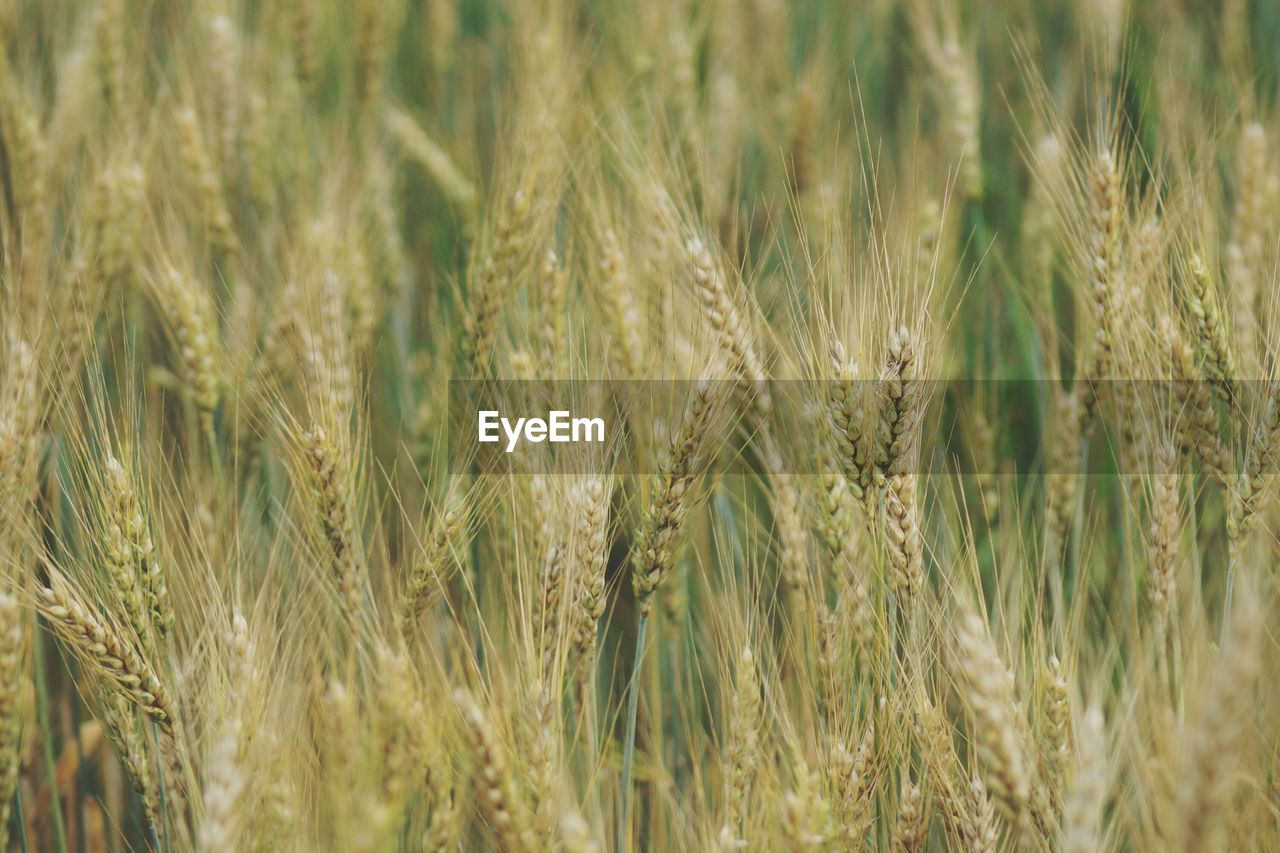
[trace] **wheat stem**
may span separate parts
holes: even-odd
[[[621,853],[626,853],[630,848],[629,810],[631,795],[631,784],[640,688],[639,677],[642,667],[645,649],[648,616],[642,613],[638,618],[635,644],[635,653],[630,681],[629,680],[625,736],[623,747],[623,763],[621,783],[619,817],[616,849]]]

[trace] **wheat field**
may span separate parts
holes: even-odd
[[[25,851],[456,850],[1278,850],[1280,845],[1280,334],[1280,7],[1266,0],[868,0],[856,3],[769,0],[6,0],[0,17],[0,848]],[[601,431],[554,443],[554,425],[485,428],[486,410],[508,417],[599,416]]]

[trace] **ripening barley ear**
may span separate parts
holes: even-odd
[[[978,762],[982,768],[1000,814],[1015,833],[1021,832],[1030,793],[1030,781],[1020,722],[1017,718],[1012,676],[1003,663],[981,617],[971,610],[963,610],[958,614],[955,626],[954,664],[960,679],[961,692],[973,720]]]
[[[835,611],[830,611],[824,604],[820,605],[818,622],[824,658],[833,654],[838,657],[847,652],[867,664],[874,640],[875,612],[868,587],[871,577],[865,524],[858,524],[865,509],[855,500],[853,491],[845,480],[832,453],[826,449],[832,442],[822,438],[824,449],[820,455],[821,473],[812,481],[818,490],[810,510],[812,530],[826,553],[826,580],[835,592]],[[845,627],[852,644],[835,642],[824,627],[829,622]],[[823,671],[835,673],[835,660],[823,664]]]
[[[219,403],[221,386],[218,324],[212,301],[200,283],[170,265],[161,270],[155,278],[153,292],[172,329],[174,345],[181,362],[189,398],[199,412],[202,433],[211,446],[217,441],[214,432],[214,415]]]
[[[566,573],[568,558],[568,548],[562,541],[547,545],[538,579],[532,618],[533,644],[539,670],[545,673],[554,671],[561,648],[562,615],[568,595]]]
[[[844,844],[862,844],[873,819],[879,787],[883,780],[883,769],[874,726],[868,723],[862,733],[859,742],[851,748],[843,742],[837,741],[830,752],[827,774],[834,793],[833,806],[839,837]]]
[[[1178,456],[1172,441],[1163,441],[1156,450],[1153,461],[1154,469],[1151,488],[1151,520],[1148,535],[1149,569],[1147,584],[1152,610],[1152,631],[1158,649],[1163,652],[1170,616],[1177,590],[1177,560],[1183,524],[1182,515],[1181,480]]]
[[[639,696],[638,678],[645,655],[647,625],[653,606],[653,597],[674,569],[688,514],[697,500],[698,481],[704,473],[713,444],[710,432],[718,425],[726,402],[725,383],[702,379],[696,383],[680,417],[668,454],[656,478],[655,490],[637,531],[631,557],[631,577],[638,613],[632,680],[628,694],[621,805],[617,828],[618,848],[625,848],[630,837],[629,806],[632,767]]]
[[[1065,176],[1066,158],[1063,143],[1053,131],[1047,131],[1037,139],[1030,155],[1033,181],[1022,223],[1024,248],[1028,255],[1028,266],[1035,279],[1036,297],[1049,303],[1045,308],[1052,313],[1052,279],[1057,251],[1060,245],[1059,218],[1054,196],[1060,192]],[[1057,345],[1046,345],[1044,349],[1051,357],[1058,353]],[[1058,373],[1055,357],[1047,367],[1051,376]],[[1056,324],[1050,323],[1047,330],[1056,333]]]
[[[1257,529],[1273,493],[1271,482],[1276,472],[1274,467],[1280,458],[1280,381],[1273,379],[1253,384],[1262,386],[1262,394],[1258,404],[1259,410],[1244,416],[1253,422],[1248,430],[1241,469],[1234,484],[1228,484],[1227,530],[1230,562],[1233,568],[1245,564],[1246,549],[1252,535]]]
[[[129,639],[121,635],[117,627],[101,621],[87,609],[56,569],[50,569],[49,584],[36,592],[37,607],[53,628],[85,662],[109,680],[148,717],[168,731],[177,725],[176,709],[168,690]]]
[[[919,459],[920,423],[922,406],[916,338],[904,325],[891,331],[885,365],[878,383],[879,411],[876,438],[875,476],[882,489],[885,504],[884,527],[890,566],[890,584],[908,612],[918,599],[924,585],[923,538],[919,526],[919,480],[916,469]]]
[[[48,582],[34,591],[36,610],[96,679],[112,688],[105,701],[120,703],[126,720],[134,709],[153,728],[141,746],[129,746],[137,736],[134,722],[127,722],[120,730],[125,743],[135,756],[131,769],[134,780],[148,800],[155,827],[167,838],[173,832],[176,844],[187,836],[185,795],[189,788],[185,757],[184,729],[173,694],[161,675],[117,625],[90,610],[59,569],[47,565]],[[155,762],[156,789],[152,787],[150,762]]]
[[[514,851],[534,848],[536,836],[531,812],[510,771],[505,744],[499,739],[485,713],[475,702],[467,691],[460,689],[454,692],[454,700],[463,719],[476,768],[477,793],[482,811],[488,819],[501,849]]]
[[[647,181],[642,188],[640,214],[642,233],[641,242],[645,249],[640,254],[640,276],[647,297],[645,311],[650,337],[650,350],[662,351],[669,342],[674,331],[674,310],[675,288],[669,281],[672,266],[680,255],[681,216],[667,188],[655,181]]]
[[[608,307],[609,317],[615,327],[615,335],[620,342],[617,374],[622,378],[639,378],[643,376],[646,359],[644,348],[645,332],[640,314],[634,302],[628,264],[618,237],[613,228],[607,228],[599,235],[600,275],[602,291]]]
[[[299,0],[293,7],[294,12],[292,24],[292,55],[294,71],[298,78],[304,92],[309,96],[313,95],[319,83],[319,69],[320,61],[317,43],[320,23],[318,7],[320,6],[319,0]]]
[[[36,353],[17,331],[6,329],[1,338],[7,358],[6,372],[0,383],[0,509],[0,559],[20,561],[21,550],[27,546],[27,539],[34,534],[34,512],[39,489],[40,436],[38,432],[44,396]],[[12,574],[13,567],[4,564],[0,569]]]
[[[97,176],[83,216],[81,247],[86,265],[84,286],[102,290],[98,298],[113,301],[133,286],[141,271],[147,208],[148,179],[144,166],[130,157],[123,157],[117,162],[109,162]],[[85,304],[95,307],[99,300],[87,299]]]
[[[653,499],[646,510],[633,554],[632,581],[642,617],[647,617],[652,609],[652,597],[673,569],[688,513],[696,498],[697,482],[708,462],[711,427],[718,423],[725,396],[721,382],[702,380],[697,383],[691,393],[672,440],[669,457],[659,474]]]
[[[468,503],[466,498],[452,494],[445,498],[444,506],[438,511],[431,514],[421,545],[411,562],[401,621],[402,632],[407,639],[419,628],[419,624],[433,604],[445,595],[451,577],[457,568],[457,562],[468,541]]]
[[[373,794],[367,788],[359,787],[353,792],[350,784],[366,781],[363,777],[365,753],[362,747],[372,737],[362,729],[359,715],[358,698],[343,680],[331,676],[316,704],[316,737],[320,763],[325,772],[321,794],[327,807],[324,814],[327,836],[346,845],[353,844],[362,818],[361,809],[369,807]]]
[[[43,311],[40,286],[45,275],[53,225],[50,219],[52,213],[47,176],[49,169],[49,152],[39,118],[28,101],[9,86],[0,97],[0,114],[6,127],[5,139],[12,159],[7,178],[14,183],[11,190],[22,213],[18,226],[17,252],[20,273],[17,285],[20,289],[25,316],[34,318]]]
[[[897,802],[897,811],[891,839],[893,849],[899,853],[916,853],[923,850],[927,835],[928,823],[923,793],[919,785],[911,781],[909,768],[904,767],[901,773],[902,780]]]
[[[149,508],[144,498],[138,494],[134,472],[114,456],[108,456],[105,463],[104,494],[101,525],[102,557],[134,633],[148,654],[155,659],[165,647],[174,624],[174,616],[165,569],[152,535]]]
[[[345,284],[345,297],[348,332],[348,346],[352,360],[359,364],[366,362],[372,354],[384,311],[383,296],[370,265],[370,259],[362,242],[355,237],[349,237],[343,244],[338,264],[339,273]]]
[[[1261,665],[1259,657],[1263,633],[1257,594],[1245,583],[1235,607],[1228,615],[1231,621],[1220,653],[1222,657],[1200,696],[1196,715],[1189,720],[1183,734],[1187,746],[1181,755],[1184,782],[1180,794],[1177,831],[1174,837],[1183,850],[1215,849],[1221,842],[1226,831],[1227,811],[1236,781],[1236,765],[1247,759],[1251,732],[1252,698]]]
[[[1104,717],[1100,708],[1091,705],[1085,712],[1081,721],[1075,767],[1066,793],[1061,836],[1062,849],[1071,853],[1084,853],[1098,849],[1103,840],[1103,817],[1108,795],[1108,767],[1107,740]]]
[[[1080,484],[1080,473],[1083,417],[1080,395],[1076,389],[1069,392],[1054,388],[1053,405],[1053,424],[1047,431],[1048,444],[1046,448],[1047,465],[1045,488],[1045,553],[1055,563],[1061,562],[1076,513],[1077,490]]]
[[[713,253],[701,239],[694,237],[687,242],[686,251],[692,272],[694,289],[704,316],[709,324],[714,342],[731,374],[743,383],[743,393],[752,403],[757,418],[766,419],[772,407],[766,370],[756,342],[756,334],[749,322],[750,314],[739,303],[738,288],[732,289]]]
[[[750,839],[742,839],[743,822],[748,815],[748,806],[755,775],[763,716],[760,679],[755,659],[749,646],[744,646],[736,661],[736,675],[733,693],[728,699],[728,718],[723,756],[724,800],[725,817],[721,836],[727,836],[735,846]]]
[[[465,350],[471,377],[479,378],[491,374],[500,313],[524,262],[530,224],[530,200],[524,189],[517,189],[502,208],[493,230],[487,252],[478,257],[473,269],[468,296],[469,306],[466,327]]]
[[[829,806],[821,792],[820,775],[815,771],[810,771],[802,758],[797,760],[797,766],[794,771],[796,782],[794,788],[786,792],[783,799],[782,813],[783,833],[794,849],[806,849],[828,843],[830,836],[830,817]]]
[[[553,691],[543,682],[530,689],[530,700],[534,715],[529,727],[532,731],[526,735],[527,744],[523,750],[528,758],[528,786],[531,793],[534,831],[542,848],[550,850],[554,845],[562,783],[561,774],[564,758],[564,746],[561,735],[562,728],[558,687]]]
[[[236,733],[232,728],[217,734],[208,756],[206,776],[203,782],[203,819],[197,833],[199,849],[208,851],[233,849],[239,845],[242,831],[240,824],[241,812],[240,800],[244,779],[237,760],[238,743]]]
[[[1039,760],[1035,795],[1040,821],[1051,825],[1056,817],[1063,813],[1063,790],[1075,738],[1073,734],[1068,680],[1064,671],[1064,665],[1056,655],[1050,657],[1040,676],[1039,719]]]
[[[567,853],[599,853],[600,848],[592,838],[590,828],[585,819],[575,810],[569,810],[561,817],[559,830],[562,842]]]
[[[208,72],[213,82],[213,114],[219,131],[213,156],[229,193],[233,190],[235,177],[238,172],[237,158],[241,128],[242,105],[236,82],[239,72],[240,39],[232,20],[227,14],[213,14],[204,27],[208,40],[209,56]]]
[[[612,490],[612,478],[587,475],[572,493],[574,518],[570,554],[575,566],[570,573],[575,585],[572,616],[573,622],[572,633],[577,681],[583,686],[584,695],[588,685],[594,681],[598,650],[600,623],[608,604],[606,594],[606,567],[609,527],[609,500]]]
[[[543,376],[556,377],[561,376],[565,370],[566,332],[564,321],[564,311],[569,292],[569,270],[554,249],[548,249],[543,257],[538,273],[538,290],[540,297],[540,307],[538,311],[539,365],[539,371]]]
[[[945,716],[938,710],[925,689],[917,698],[910,698],[903,701],[910,711],[911,739],[919,751],[920,765],[918,776],[928,775],[932,782],[932,796],[949,830],[953,831],[964,818],[965,812],[963,800],[955,789],[961,768],[958,754],[953,744],[953,736]]]
[[[999,836],[994,805],[980,777],[975,773],[971,779],[968,791],[968,805],[969,809],[964,838],[968,848],[976,853],[994,853],[998,848]]]
[[[1083,262],[1086,289],[1095,325],[1084,378],[1103,380],[1114,378],[1115,370],[1114,348],[1117,323],[1116,308],[1120,261],[1118,240],[1123,218],[1126,214],[1120,165],[1105,141],[1084,166],[1088,189],[1085,214],[1086,223]],[[1080,427],[1086,433],[1091,427],[1099,403],[1096,392],[1091,384],[1083,390]]]
[[[462,804],[458,801],[462,796],[462,787],[454,778],[447,759],[442,762],[437,760],[430,762],[427,777],[427,786],[430,796],[430,816],[422,838],[424,848],[430,850],[447,850],[457,846],[457,838],[462,829]]]
[[[126,83],[126,35],[125,0],[100,0],[95,11],[93,40],[94,44],[93,62],[98,76],[97,83],[112,112],[119,114],[125,107],[128,94]]]
[[[345,442],[316,422],[297,437],[300,464],[306,468],[300,474],[304,479],[305,497],[319,526],[326,547],[345,625],[353,637],[361,633],[364,625],[368,570],[363,542],[357,527],[358,520],[352,494],[354,473],[351,453]]]
[[[925,582],[923,560],[923,544],[918,517],[918,480],[914,474],[898,474],[889,478],[885,490],[885,534],[890,566],[890,585],[904,607],[904,615],[910,616],[910,611],[921,595]]]
[[[317,302],[302,325],[301,339],[303,372],[308,388],[323,416],[344,424],[357,403],[356,380],[353,370],[354,361],[351,344],[351,329],[343,285],[332,269],[326,269],[312,293]],[[313,232],[313,239],[320,239],[320,228]]]
[[[237,243],[231,216],[227,207],[226,191],[204,137],[200,120],[193,106],[185,105],[176,110],[173,120],[180,155],[187,173],[187,178],[196,197],[209,243],[222,257],[234,255]]]
[[[375,112],[381,101],[383,65],[389,50],[391,19],[393,4],[387,0],[360,0],[353,7],[354,22],[356,111],[365,114]]]
[[[914,734],[929,782],[933,807],[940,815],[948,837],[968,849],[979,850],[994,850],[999,839],[1000,828],[997,823],[993,803],[980,777],[963,766],[956,748],[952,726],[943,713],[925,695],[914,712]]]
[[[10,809],[19,780],[24,718],[21,705],[22,680],[26,671],[25,661],[27,628],[27,618],[16,598],[6,593],[0,593],[0,804],[0,846],[7,846]]]
[[[1235,358],[1226,316],[1222,312],[1221,301],[1214,278],[1199,251],[1192,250],[1187,262],[1185,299],[1189,325],[1201,351],[1212,387],[1224,405],[1231,406],[1239,397]]]
[[[1267,197],[1268,181],[1275,173],[1275,163],[1270,161],[1266,127],[1256,121],[1249,121],[1241,131],[1237,153],[1234,179],[1235,201],[1232,211],[1231,236],[1224,253],[1226,280],[1230,283],[1231,325],[1237,349],[1242,354],[1246,370],[1255,376],[1260,365],[1257,315],[1265,279],[1264,269],[1267,264],[1265,257],[1268,229],[1275,221],[1275,210],[1270,210]]]
[[[832,339],[830,357],[832,376],[828,383],[828,416],[833,434],[832,444],[835,457],[849,489],[858,502],[865,500],[872,478],[872,461],[874,456],[870,448],[874,430],[870,428],[864,393],[865,382],[858,381],[858,364],[849,358],[842,342]]]
[[[378,148],[371,156],[370,188],[367,192],[365,215],[369,222],[372,261],[376,271],[375,279],[381,281],[386,292],[385,301],[389,308],[401,308],[406,304],[411,278],[414,274],[407,256],[403,232],[404,228],[397,202],[399,187],[390,159],[388,146]]]
[[[959,162],[957,188],[962,200],[980,200],[983,190],[982,155],[980,137],[981,89],[977,66],[960,44],[954,13],[944,4],[935,5],[927,0],[917,0],[910,7],[911,19],[918,46],[932,79],[936,103],[946,129],[946,143],[952,154]]]
[[[999,511],[999,455],[996,446],[997,432],[990,420],[980,407],[975,405],[966,412],[965,424],[968,428],[970,451],[970,460],[973,466],[973,478],[981,504],[981,513],[988,519],[988,523],[996,523]]]
[[[376,827],[385,838],[393,835],[402,821],[410,799],[418,790],[417,768],[424,766],[426,752],[420,722],[427,710],[421,699],[411,660],[406,653],[380,645],[377,650],[377,666],[375,682],[377,738],[381,745],[380,798]]]
[[[139,716],[129,702],[120,696],[113,696],[104,700],[101,708],[97,712],[104,725],[104,733],[115,749],[117,755],[129,776],[131,786],[142,802],[145,817],[150,827],[156,828],[164,826],[165,817],[161,802],[160,788],[152,764],[152,757],[148,752],[149,744],[139,733]]]
[[[1191,344],[1171,317],[1165,315],[1160,318],[1159,333],[1163,348],[1167,352],[1171,364],[1169,374],[1173,384],[1176,405],[1183,414],[1179,421],[1179,444],[1182,451],[1197,458],[1206,475],[1225,485],[1229,483],[1229,454],[1219,432],[1218,416],[1213,406],[1211,389],[1203,376],[1201,365]]]
[[[809,537],[801,519],[800,496],[797,475],[790,473],[767,423],[761,427],[757,437],[768,478],[768,483],[771,494],[775,537],[777,541],[781,579],[794,624],[798,626],[801,622],[813,580],[810,576],[809,557]]]

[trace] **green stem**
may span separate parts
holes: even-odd
[[[221,489],[223,482],[223,474],[221,454],[217,440],[217,436],[212,413],[206,413],[201,419],[203,437],[208,446],[211,464],[213,471],[215,487]]]
[[[157,724],[153,721],[149,725],[153,748],[156,756],[156,771],[159,789],[162,826],[153,829],[160,834],[160,849],[165,853],[170,853],[170,830],[168,824],[168,807],[164,765]]]
[[[586,741],[587,762],[584,768],[589,778],[596,778],[601,766],[601,759],[597,734],[595,687],[596,683],[596,667],[593,662],[590,677],[578,686],[579,705],[578,712],[579,738],[585,735]],[[596,827],[598,832],[602,832],[604,818],[599,793],[599,786],[593,785],[588,798],[588,805],[593,823]]]
[[[81,735],[82,724],[78,694],[72,691],[71,697],[72,717],[77,756],[76,785],[74,791],[75,803],[71,806],[75,817],[75,823],[77,850],[87,850],[83,803],[84,792],[88,789],[89,781],[83,741]],[[72,673],[74,684],[74,669]]]
[[[54,829],[56,849],[61,853],[67,853],[67,843],[60,799],[60,793],[57,788],[56,762],[53,750],[53,734],[50,721],[47,680],[44,663],[43,637],[37,636],[34,646],[34,665],[37,713],[42,733],[42,751],[48,783],[51,789],[50,803],[51,817]]]
[[[1235,569],[1235,561],[1231,558],[1228,568],[1222,618],[1219,641],[1219,654],[1225,650],[1232,604]]]
[[[1224,653],[1230,619],[1235,575],[1239,552],[1243,546],[1243,542],[1230,535],[1230,525],[1228,525],[1228,565],[1218,646],[1220,654]],[[1242,450],[1238,455],[1238,469],[1241,473],[1237,477],[1237,490],[1242,490],[1244,486],[1244,472],[1249,463],[1249,454]],[[1229,519],[1232,512],[1232,501],[1236,499],[1227,495],[1226,502],[1226,512]]]
[[[1127,472],[1122,472],[1119,479],[1123,504],[1121,511],[1121,523],[1119,533],[1121,538],[1122,594],[1126,609],[1135,613],[1138,605],[1133,548],[1134,535],[1133,528],[1133,513],[1137,510],[1132,500],[1131,483]],[[1124,465],[1117,453],[1116,465]]]
[[[632,772],[639,696],[639,678],[644,656],[648,617],[642,614],[638,620],[635,645],[635,655],[629,689],[622,771],[620,810],[617,834],[617,853],[625,853],[629,848],[629,810]]]
[[[675,790],[681,790],[681,773],[680,750],[675,738],[679,728],[675,703],[664,703],[664,743],[667,748],[666,760],[670,769],[672,784]],[[667,654],[671,675],[671,683],[682,692],[684,688],[683,680],[684,672],[681,662],[680,652],[681,626],[673,626],[672,636],[668,640]]]
[[[15,816],[17,821],[19,842],[22,853],[28,853],[28,846],[26,832],[25,819],[21,789],[21,783],[15,789],[14,802]]]

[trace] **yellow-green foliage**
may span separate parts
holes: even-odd
[[[1280,442],[1280,13],[1273,2],[881,0],[794,3],[781,0],[11,0],[0,7],[0,846],[7,850],[273,850],[1278,849],[1280,841],[1280,662],[1276,631]],[[512,380],[561,407],[608,412],[607,441],[552,455],[531,444],[491,465],[454,421],[453,379]]]

